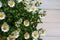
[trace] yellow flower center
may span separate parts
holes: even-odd
[[[4,24],[3,29],[6,30],[7,28],[6,24],[5,26]]]
[[[14,39],[10,37],[9,40],[13,40]]]
[[[27,8],[27,10],[30,10],[30,8]]]
[[[14,36],[14,33],[12,33],[11,36]]]
[[[25,1],[28,3],[28,0]]]
[[[25,21],[25,25],[26,25],[30,22],[27,21]]]
[[[3,16],[4,15],[0,13],[0,17],[2,18]]]
[[[0,37],[0,40],[2,40],[2,37]]]
[[[12,6],[13,5],[13,1],[11,1],[8,3]]]
[[[24,36],[27,37],[28,37],[28,32],[26,32]]]
[[[42,29],[41,34],[44,34],[46,32],[43,30]]]
[[[22,30],[18,29],[17,28],[17,32],[20,32]]]
[[[35,38],[37,35],[36,31],[34,34]]]
[[[34,6],[33,8],[32,6],[32,10],[35,10]]]

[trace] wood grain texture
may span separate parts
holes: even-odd
[[[42,40],[60,40],[60,37],[44,37],[44,39]]]
[[[42,19],[44,23],[42,24],[38,24],[37,29],[41,28],[41,27],[45,29],[46,29],[46,34],[43,38],[43,40],[60,40],[60,10],[47,10],[47,16],[46,14],[45,18]]]
[[[42,8],[47,9],[60,9],[60,0],[42,0],[43,4],[42,3]]]

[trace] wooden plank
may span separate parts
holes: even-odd
[[[42,3],[42,8],[47,9],[60,9],[60,0],[42,0],[43,4]]]
[[[60,37],[43,37],[42,36],[43,40],[60,40]]]
[[[47,10],[47,14],[45,18],[44,17],[43,22],[60,22],[60,10]]]
[[[43,18],[43,22],[45,23],[41,24],[38,24],[37,29],[42,28],[46,29],[46,34],[43,39],[46,40],[60,40],[60,10],[49,10],[48,9],[47,14],[45,18]]]

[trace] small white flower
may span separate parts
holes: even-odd
[[[13,38],[9,36],[8,38],[7,36],[7,40],[15,40],[15,38]]]
[[[31,12],[31,8],[30,5],[28,5],[24,8],[29,12]]]
[[[38,9],[34,6],[32,6],[31,9],[32,12],[34,12]]]
[[[24,8],[29,12],[32,12],[30,11],[35,12],[37,9],[34,5],[30,6],[32,5],[28,5]]]
[[[45,21],[46,16],[42,16],[44,15],[43,14],[39,15],[39,16],[42,22],[46,22]]]
[[[0,12],[0,20],[1,20],[5,19],[6,15],[5,16],[4,12]]]
[[[40,17],[42,22],[43,22],[47,21],[44,19],[47,17]]]
[[[45,35],[46,31],[43,29],[39,31],[40,35],[43,36]]]
[[[23,19],[21,17],[16,23],[15,21],[15,26],[18,27],[20,27],[20,23],[21,24]]]
[[[29,26],[29,21],[27,20],[25,20],[24,23],[25,26]]]
[[[20,27],[20,22],[18,20],[16,23],[15,21],[15,26],[18,27]]]
[[[23,0],[17,0],[18,4],[19,3]]]
[[[0,0],[0,9],[2,6],[2,2]]]
[[[39,14],[43,14],[44,10],[40,10],[39,13]]]
[[[40,7],[41,0],[35,0],[34,2],[35,6]]]
[[[18,21],[19,21],[21,24],[23,19],[21,17]]]
[[[8,4],[10,7],[14,7],[15,6],[15,2],[11,0],[9,2],[8,0]]]
[[[25,0],[23,1],[27,4],[29,4],[31,0]]]
[[[35,40],[36,39],[39,37],[38,31],[34,31],[32,34],[32,36]]]
[[[12,32],[10,36],[14,38],[18,38],[19,36],[19,32],[17,31],[13,31],[15,32]]]
[[[31,11],[30,7],[28,7],[25,9],[29,12],[31,12]]]
[[[26,39],[29,39],[30,36],[28,32],[27,31],[24,35],[25,40]]]
[[[9,30],[9,25],[8,24],[4,22],[4,23],[1,28],[2,31],[4,32],[8,32]]]
[[[19,27],[16,31],[19,33],[21,31]]]
[[[31,7],[33,4],[35,6],[34,2],[35,4],[35,1],[31,1],[30,3]]]

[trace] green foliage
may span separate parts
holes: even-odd
[[[0,36],[1,34],[0,39],[2,37],[3,40],[7,40],[7,36],[8,38],[9,36],[12,32],[17,30],[19,28],[21,30],[19,34],[20,36],[15,40],[26,40],[24,37],[25,32],[28,32],[30,34],[30,38],[27,40],[33,40],[33,39],[32,35],[31,35],[33,31],[37,31],[37,29],[36,28],[38,23],[43,23],[42,22],[40,17],[38,16],[40,15],[41,17],[42,15],[44,16],[46,15],[40,14],[39,15],[39,10],[38,10],[33,14],[32,10],[31,12],[29,12],[25,9],[26,5],[23,1],[19,3],[18,4],[16,0],[14,0],[15,4],[15,6],[13,7],[9,7],[8,2],[7,0],[0,0],[2,3],[2,7],[0,8],[0,12],[4,12],[6,16],[5,19],[1,20],[0,21]],[[7,32],[3,32],[1,29],[1,27],[4,22],[6,22],[9,26],[9,31]],[[15,25],[15,21],[16,23],[21,17],[22,21],[22,24],[21,22],[20,27],[16,27]],[[27,20],[29,21],[29,26],[26,27],[24,24],[24,21]],[[40,38],[37,40],[42,40]],[[38,21],[39,19],[39,22]],[[31,23],[32,22],[34,23]],[[33,28],[33,26],[34,26],[34,27]]]

